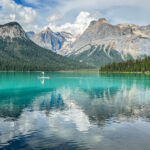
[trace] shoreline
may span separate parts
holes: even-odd
[[[141,74],[150,75],[150,71],[144,72],[115,72],[111,71],[113,72],[109,71],[99,71],[99,73],[110,74],[108,73],[117,74]]]
[[[83,69],[81,70],[66,70],[52,71],[0,71],[1,72],[9,72],[7,73],[12,72],[30,72],[28,73],[33,72],[95,72],[99,73],[99,69],[84,69],[86,70]]]
[[[84,73],[88,72],[91,73],[89,72],[93,73],[106,74],[141,74],[150,75],[150,71],[144,72],[123,72],[111,71],[113,72],[109,71],[99,71],[99,69],[84,69],[86,70],[83,69],[81,70],[67,70],[53,71],[0,71],[0,73],[11,73],[15,72],[22,73],[31,73],[38,72],[36,73],[41,72],[51,72],[52,73],[56,72],[60,73],[58,72],[63,73]]]

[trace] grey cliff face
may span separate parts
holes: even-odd
[[[57,33],[53,32],[50,28],[47,28],[47,29],[40,32],[41,33],[34,34],[34,35],[30,37],[32,41],[39,45],[40,46],[51,50],[55,52],[60,49],[61,49],[62,46],[66,39],[65,38],[61,33]]]
[[[72,44],[72,47],[67,56],[76,59],[80,61],[85,61],[90,64],[94,61],[95,63],[92,63],[92,65],[97,65],[101,66],[112,62],[124,61],[128,59],[132,59],[143,58],[150,55],[150,26],[138,26],[130,24],[123,24],[113,25],[109,23],[106,19],[102,18],[97,21],[92,21],[89,26],[81,36]],[[96,62],[99,62],[98,65]]]
[[[11,22],[9,23],[4,25],[0,25],[0,36],[3,38],[8,38],[8,37],[12,39],[15,38],[20,38],[27,39],[26,33],[25,32],[21,26],[16,22]]]

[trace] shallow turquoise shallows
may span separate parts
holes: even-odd
[[[38,149],[47,150],[125,150],[150,150],[150,76],[134,74],[107,74],[85,73],[45,73],[45,76],[50,76],[50,79],[41,79],[38,77],[43,75],[39,72],[28,73],[14,72],[10,73],[2,72],[0,74],[0,149],[11,150],[34,150]]]

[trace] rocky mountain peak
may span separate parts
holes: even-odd
[[[0,35],[3,39],[4,38],[10,37],[11,39],[14,38],[28,39],[25,32],[22,27],[21,27],[19,23],[15,22],[11,22],[3,25],[0,25]]]
[[[100,65],[104,65],[115,61],[122,61],[130,59],[136,59],[145,57],[150,55],[150,26],[140,26],[132,24],[120,24],[116,25],[109,23],[108,22],[105,18],[102,18],[96,21],[92,21],[89,26],[79,38],[73,43],[70,51],[67,55],[72,58],[89,63],[96,65],[97,65],[98,60]]]
[[[99,23],[108,23],[108,22],[105,18],[101,18],[96,22]]]
[[[109,24],[109,22],[104,18],[100,18],[100,19],[96,21],[97,20],[91,21],[91,22],[89,26],[91,26],[103,24]]]
[[[29,38],[38,45],[47,49],[49,49],[55,52],[60,49],[61,49],[61,48],[63,44],[66,40],[66,39],[62,34],[58,32],[54,32],[48,27],[46,28],[40,32],[39,33],[35,33],[34,35]]]
[[[102,18],[96,21],[92,21],[89,26],[80,37],[80,38],[76,40],[73,44],[73,50],[81,49],[79,48],[85,45],[85,43],[87,44],[92,42],[90,41],[93,41],[106,38],[111,37],[109,38],[113,37],[111,38],[118,36],[122,35],[121,34],[121,32],[120,27],[113,25],[109,23],[108,22],[105,18]],[[81,44],[78,44],[79,43]]]
[[[86,33],[87,31],[93,33],[91,32],[97,33],[98,32],[99,33],[103,31],[108,32],[106,31],[110,29],[111,30],[112,29],[113,31],[113,25],[112,25],[104,18],[100,18],[100,19],[96,21],[92,21],[89,26],[85,31]]]
[[[51,27],[47,27],[46,29],[41,32],[46,33],[53,33],[53,31],[49,28]]]

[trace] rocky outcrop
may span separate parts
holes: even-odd
[[[65,32],[53,32],[49,27],[39,33],[37,33],[30,37],[30,39],[38,45],[45,48],[49,49],[57,53],[59,53],[59,50],[64,49],[66,49],[70,47],[70,43],[72,43],[72,38],[73,40],[72,34]]]
[[[62,46],[65,40],[65,39],[60,33],[56,33],[51,30],[50,28],[46,28],[46,29],[42,31],[39,33],[37,33],[30,37],[30,39],[38,45],[45,48],[49,49],[53,51],[55,51],[59,50]]]
[[[124,61],[128,59],[135,59],[142,58],[146,56],[150,55],[150,26],[138,26],[130,24],[123,24],[113,25],[109,23],[106,19],[102,18],[97,21],[92,21],[89,26],[81,36],[73,44],[71,49],[67,55],[69,57],[80,60],[81,61],[86,61],[86,63],[98,66],[98,67],[112,62]],[[94,64],[92,63],[95,62]],[[100,63],[95,63],[98,62]]]
[[[3,39],[8,38],[12,38],[10,39],[16,38],[27,39],[27,38],[26,34],[21,26],[16,22],[10,22],[10,23],[2,25],[0,25],[0,37],[5,38]]]

